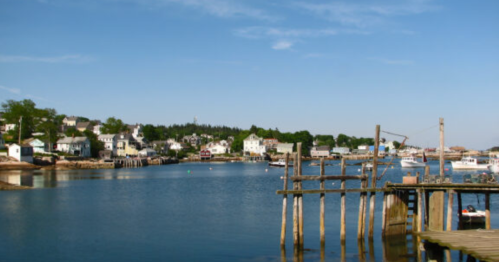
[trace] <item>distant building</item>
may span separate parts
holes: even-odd
[[[277,153],[292,153],[293,151],[294,144],[292,143],[278,143],[276,149],[277,149]]]
[[[267,139],[263,139],[263,145],[266,146],[267,150],[272,149],[277,149],[277,146],[279,143],[278,139],[272,138],[265,138]]]
[[[212,155],[213,154],[209,151],[211,150],[203,149],[205,150],[201,150],[199,154],[201,160],[204,160],[211,159]]]
[[[140,150],[138,153],[138,155],[141,157],[152,157],[157,155],[157,153],[154,149],[148,148],[147,148]]]
[[[13,144],[9,146],[9,156],[23,162],[33,163],[33,149],[30,145],[24,144],[20,146],[21,145],[15,144]]]
[[[110,151],[112,154],[112,156],[117,156],[117,135],[113,134],[102,134],[98,136],[98,140],[104,143],[104,149]]]
[[[88,138],[86,137],[66,137],[59,139],[57,142],[57,150],[73,155],[77,156],[86,157],[90,157],[91,155],[91,151],[90,142]]]
[[[259,137],[254,134],[249,135],[244,141],[244,148],[243,150],[245,154],[250,155],[262,155],[266,152],[266,148],[264,144],[263,146],[263,139]]]
[[[342,155],[346,154],[350,154],[350,149],[347,147],[333,147],[332,152],[333,153],[334,153]]]
[[[330,155],[330,147],[328,146],[317,146],[311,148],[310,153],[311,157],[317,158],[324,157],[329,157]]]

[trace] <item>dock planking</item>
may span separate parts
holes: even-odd
[[[419,237],[424,240],[452,249],[461,251],[482,261],[499,261],[499,229],[493,229],[489,230],[481,229],[476,229],[472,230],[442,231],[427,231],[418,233]]]

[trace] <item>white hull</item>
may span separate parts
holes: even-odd
[[[405,157],[401,159],[401,167],[406,168],[415,168],[424,167],[426,166],[426,162],[423,162],[418,161],[416,157],[412,156],[410,157]],[[423,159],[426,161],[426,159],[423,155]]]
[[[485,221],[485,213],[486,212],[477,210],[476,212],[462,213],[462,218],[463,222],[468,223],[484,223]]]
[[[489,165],[487,164],[479,164],[471,165],[467,163],[463,163],[460,161],[452,161],[451,164],[452,164],[452,168],[456,170],[487,170]]]
[[[412,168],[425,167],[426,165],[426,163],[421,162],[405,161],[401,161],[401,167],[406,168]]]
[[[470,157],[464,157],[459,161],[451,161],[452,167],[455,170],[487,170],[489,165],[490,164],[478,164],[477,159]]]

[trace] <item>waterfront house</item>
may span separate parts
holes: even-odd
[[[311,148],[310,153],[311,157],[316,158],[325,157],[329,157],[330,155],[330,147],[328,146],[317,146]]]
[[[293,151],[294,144],[292,143],[278,143],[276,149],[277,149],[277,153],[290,153],[290,155]]]
[[[201,150],[199,154],[201,160],[204,160],[211,159],[212,155],[211,151],[206,149],[202,150]]]
[[[169,149],[172,150],[179,151],[183,149],[183,147],[181,143],[176,141],[174,140],[176,139],[168,139],[167,141]]]
[[[57,148],[60,152],[64,152],[72,155],[84,157],[90,157],[91,155],[91,148],[89,139],[86,137],[66,137],[59,139],[57,142]]]
[[[47,151],[46,148],[46,144],[42,141],[36,138],[32,138],[24,140],[24,144],[28,144],[33,147],[33,152],[36,153],[44,153]]]
[[[28,144],[19,145],[17,144],[13,144],[9,146],[8,153],[9,151],[9,156],[23,162],[33,163],[33,147],[32,147]]]
[[[117,136],[117,155],[122,157],[129,156],[137,156],[138,152],[141,148],[140,146],[132,135],[128,133],[122,133]]]
[[[217,142],[211,142],[206,145],[205,149],[211,152],[211,154],[218,155],[216,154],[221,154],[230,153],[230,145],[224,140]]]
[[[141,150],[138,153],[139,156],[142,157],[153,157],[157,155],[157,152],[153,149],[149,148],[145,148]]]
[[[338,154],[342,155],[346,154],[350,154],[350,149],[347,147],[333,147],[332,152]]]
[[[97,121],[95,125],[93,126],[93,130],[92,130],[94,134],[96,134],[98,136],[102,134],[101,131],[102,125],[100,121]]]
[[[254,133],[250,135],[243,141],[244,145],[244,149],[243,150],[245,155],[258,155],[260,156],[266,153],[266,148],[264,144],[263,146],[263,139],[259,137],[255,134]]]
[[[273,149],[277,149],[277,146],[279,143],[278,139],[272,138],[265,138],[267,139],[263,139],[263,145],[265,145],[267,149],[268,150]]]
[[[104,143],[104,149],[110,151],[112,154],[112,156],[117,156],[117,135],[113,134],[102,134],[98,136],[98,140]]]

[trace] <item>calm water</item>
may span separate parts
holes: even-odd
[[[187,163],[175,165],[155,166],[133,169],[57,171],[22,171],[0,172],[0,180],[35,186],[35,190],[17,191],[0,191],[0,247],[1,261],[258,261],[293,261],[291,200],[288,204],[287,250],[283,254],[279,246],[283,196],[275,194],[283,187],[284,168],[268,168],[266,163]],[[408,246],[398,240],[384,244],[381,240],[381,216],[382,194],[377,195],[374,243],[365,242],[366,249],[359,249],[356,238],[359,194],[347,194],[347,243],[343,246],[339,242],[340,195],[330,193],[326,198],[326,246],[324,251],[325,261],[364,261],[412,261],[416,259],[401,256],[407,252]],[[304,195],[305,231],[305,246],[307,250],[303,255],[304,261],[322,261],[319,238],[319,209],[318,196]],[[423,169],[401,170],[397,159],[393,168],[389,168],[379,185],[386,181],[401,182],[401,175],[409,171],[423,171]],[[466,195],[463,199],[463,205],[472,204],[479,209],[484,209],[483,195]],[[492,227],[499,228],[498,198],[494,194],[491,198],[492,216]],[[339,161],[334,161],[332,166],[326,166],[327,176],[340,174]],[[308,166],[308,162],[304,162],[304,174],[319,175],[319,168]],[[348,166],[347,175],[359,174],[359,166]],[[438,162],[430,162],[432,173],[438,173]],[[461,181],[465,172],[452,174],[455,181]],[[340,183],[329,182],[326,188],[339,188]],[[458,252],[452,252],[453,261],[465,261],[459,258]],[[358,182],[348,181],[347,186],[359,188]],[[309,182],[304,188],[317,187]],[[379,175],[385,169],[381,165]]]

